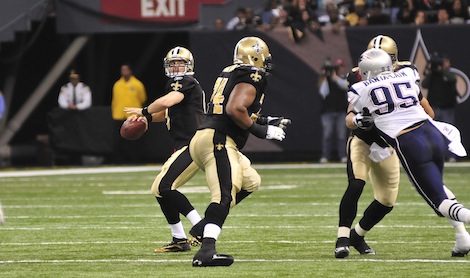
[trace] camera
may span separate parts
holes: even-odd
[[[444,60],[443,57],[436,52],[434,52],[431,56],[428,63],[429,63],[430,67],[429,66],[431,73],[437,73],[441,72]]]
[[[332,63],[331,59],[329,58],[328,57],[324,64],[322,68],[324,72],[324,75],[328,76],[332,76],[338,69],[339,66]]]

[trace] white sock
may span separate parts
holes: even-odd
[[[338,227],[338,238],[345,237],[349,238],[350,236],[350,228],[345,226],[340,226],[342,227]]]
[[[194,209],[193,210],[189,212],[186,216],[189,221],[190,221],[193,226],[195,225],[202,220],[202,219],[198,212]]]
[[[365,236],[365,235],[368,231],[363,229],[359,224],[360,223],[357,223],[354,229],[355,229],[356,233],[360,236]]]
[[[210,223],[205,225],[203,236],[205,238],[214,238],[216,241],[221,232],[221,227],[220,227],[215,224]]]
[[[182,222],[181,221],[175,224],[170,224],[170,227],[172,235],[175,238],[181,239],[185,239],[187,238],[184,230]]]
[[[461,222],[470,223],[470,210],[466,208],[461,204],[454,200],[445,199],[439,206],[439,211],[446,217],[456,221]]]
[[[451,224],[454,228],[454,230],[456,234],[467,233],[467,231],[464,225],[464,223],[455,221],[453,220],[448,220],[452,223]]]

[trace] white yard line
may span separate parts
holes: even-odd
[[[161,170],[161,165],[148,165],[144,166],[127,166],[103,167],[85,168],[87,167],[60,169],[27,170],[10,170],[0,171],[0,178],[5,177],[18,177],[41,176],[69,175],[72,174],[92,174],[115,173],[147,172],[151,171],[156,172]],[[307,163],[287,163],[285,164],[253,164],[253,167],[257,169],[310,169],[333,168],[345,168],[346,164],[336,163],[327,164]],[[460,162],[458,163],[447,163],[445,167],[470,167],[470,162]]]
[[[349,258],[344,260],[324,259],[281,259],[277,260],[267,259],[239,259],[235,258],[235,262],[252,263],[275,263],[310,262],[332,262],[334,261],[340,263],[365,262],[388,263],[450,263],[454,264],[459,263],[459,264],[463,263],[468,264],[470,260],[457,260],[451,259],[447,260],[419,259],[399,259],[395,260],[389,259],[353,259]],[[100,263],[189,263],[190,259],[138,259],[134,260],[126,259],[112,259],[90,260],[49,260],[31,259],[29,260],[6,260],[0,261],[0,264],[14,264],[33,263],[56,264],[85,263],[89,263],[93,264]]]

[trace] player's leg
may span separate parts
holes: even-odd
[[[351,136],[348,141],[347,148],[348,161],[347,162],[348,186],[341,200],[339,208],[339,220],[337,238],[335,249],[335,258],[344,258],[349,255],[350,237],[351,226],[357,214],[357,204],[363,190],[370,166],[370,161],[368,154],[370,150],[369,146],[362,140],[355,136]]]
[[[449,219],[451,224],[454,229],[456,241],[451,253],[453,257],[462,257],[469,253],[470,249],[470,236],[465,227],[464,223]],[[452,200],[456,201],[456,198],[453,192],[444,185],[444,189],[448,198]]]
[[[163,166],[161,171],[153,183],[151,191],[155,196],[170,227],[173,239],[170,243],[160,248],[156,248],[154,252],[173,252],[186,251],[191,250],[187,241],[187,237],[180,219],[180,213],[187,217],[193,225],[199,222],[201,218],[199,214],[194,208],[185,195],[184,195],[176,189],[187,182],[199,169],[196,164],[192,161],[187,147],[183,147],[172,155]]]
[[[392,210],[398,194],[398,190],[400,175],[399,161],[395,151],[393,151],[392,155],[378,163],[372,162],[369,174],[371,183],[374,193],[374,201],[365,209],[363,216],[351,232],[350,242],[361,254],[375,254],[375,251],[365,242],[364,237],[368,231],[369,231],[378,223]]]
[[[425,122],[421,127],[411,132],[400,135],[393,143],[398,147],[395,148],[402,164],[416,190],[430,206],[434,209],[437,214],[459,222],[470,223],[470,210],[466,208],[455,200],[449,199],[444,189],[443,178],[443,168],[445,156],[448,147],[447,143],[441,133],[429,122]]]
[[[206,177],[211,194],[211,202],[205,212],[203,236],[201,249],[195,255],[193,259],[193,266],[230,266],[233,262],[233,257],[229,255],[218,254],[216,250],[216,241],[221,232],[222,227],[229,212],[231,205],[235,198],[234,194],[240,190],[242,179],[242,167],[240,166],[238,152],[234,142],[228,137],[216,131],[207,128],[206,130],[198,131],[190,143],[190,153],[196,163],[205,170]]]
[[[261,178],[255,169],[251,166],[251,162],[245,155],[238,151],[240,164],[242,168],[243,172],[243,178],[242,182],[241,189],[236,195],[236,204],[240,203],[244,199],[252,193],[258,189],[261,183]]]

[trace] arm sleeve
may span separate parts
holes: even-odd
[[[92,103],[92,97],[91,92],[88,86],[86,86],[83,90],[83,101],[79,103],[76,105],[79,110],[87,109],[91,107]]]
[[[68,103],[66,93],[64,90],[64,88],[62,87],[58,97],[58,104],[60,108],[67,109],[69,104]]]
[[[319,92],[323,99],[325,99],[328,95],[330,92],[329,85],[327,79],[325,78],[321,83],[320,85]]]
[[[334,80],[336,81],[336,82],[341,89],[347,90],[348,88],[348,81],[346,79],[340,78],[338,78]]]

